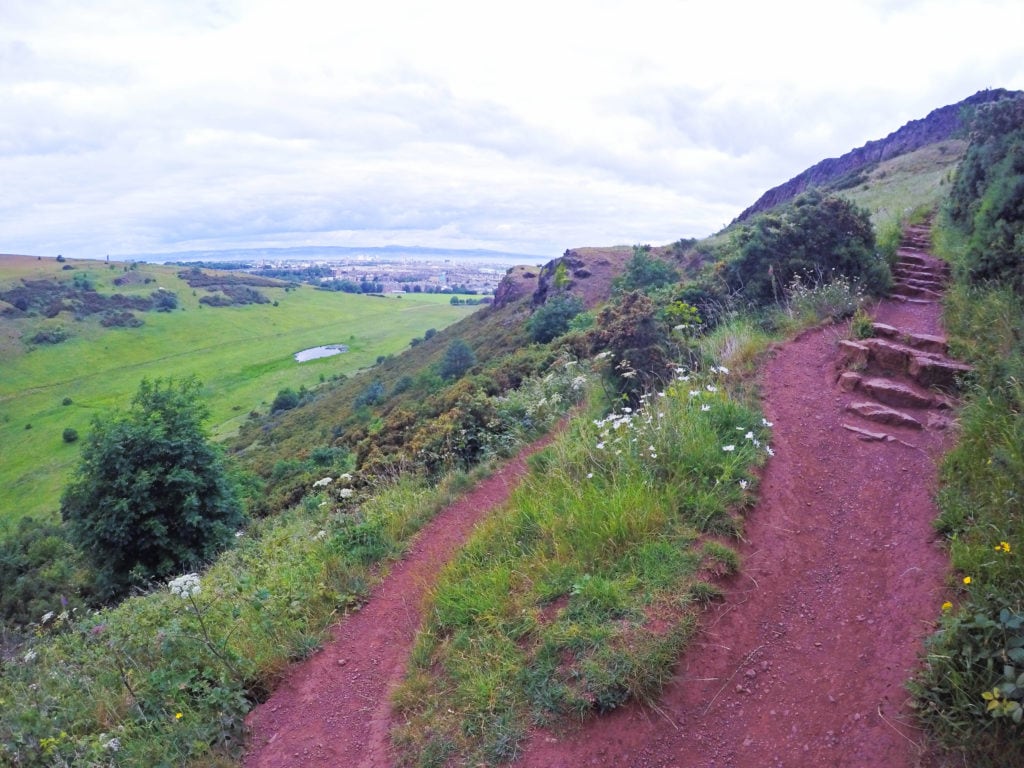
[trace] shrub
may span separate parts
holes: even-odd
[[[64,443],[72,443],[76,442],[79,438],[79,434],[76,429],[72,428],[66,428],[63,432],[62,436]]]
[[[875,239],[868,212],[843,199],[812,191],[801,196],[789,207],[780,212],[762,215],[754,224],[737,235],[738,256],[724,266],[723,276],[730,291],[739,292],[755,306],[764,306],[782,301],[786,288],[796,280],[805,284],[809,281],[825,282],[840,274],[858,282],[871,294],[881,294],[892,284],[888,264],[874,251]]]
[[[540,307],[533,314],[527,322],[527,330],[533,340],[539,343],[546,343],[563,334],[569,330],[571,320],[581,313],[584,308],[582,300],[570,294],[559,294],[550,298]]]
[[[271,406],[270,410],[271,414],[295,408],[300,404],[300,396],[293,388],[287,388],[279,390]]]
[[[476,358],[473,351],[466,342],[461,339],[454,339],[450,342],[440,366],[439,373],[443,379],[459,379],[471,368],[476,364]]]
[[[651,255],[651,247],[647,245],[634,245],[633,250],[633,257],[626,263],[623,273],[613,281],[613,289],[618,292],[641,291],[645,292],[658,288],[673,284],[678,281],[679,275],[676,269],[671,265]]]
[[[69,527],[70,538],[94,560],[102,592],[107,598],[122,595],[130,588],[209,561],[216,553],[228,545],[244,518],[233,487],[227,481],[220,454],[210,443],[202,424],[208,412],[199,399],[200,385],[196,379],[143,381],[127,412],[94,419],[92,429],[83,446],[80,465],[61,499],[61,512]]]

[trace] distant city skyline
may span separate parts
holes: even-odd
[[[252,248],[390,245],[492,250],[551,259],[570,247],[666,243],[717,232],[764,192],[825,158],[836,157],[985,88],[1024,89],[1024,58],[1019,54],[1024,5],[1017,0],[868,0],[836,4],[796,0],[708,3],[689,0],[530,0],[504,5],[448,0],[428,4],[404,0],[358,5],[306,0],[154,0],[144,3],[9,0],[0,5],[0,179],[0,252],[79,258]]]

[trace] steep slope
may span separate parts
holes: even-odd
[[[869,170],[876,164],[913,151],[930,144],[954,137],[963,130],[962,115],[965,109],[975,108],[985,103],[1018,96],[1020,92],[994,89],[981,91],[958,103],[935,109],[924,118],[911,121],[885,138],[872,141],[837,158],[825,159],[786,182],[769,190],[735,219],[734,223],[744,221],[756,213],[763,212],[792,199],[807,189],[814,187],[824,187],[856,176]]]

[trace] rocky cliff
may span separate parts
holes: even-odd
[[[839,157],[823,160],[781,185],[767,191],[752,205],[741,213],[735,221],[740,222],[754,214],[768,210],[795,197],[808,188],[826,186],[855,175],[860,171],[878,163],[952,137],[963,130],[962,115],[965,109],[1002,99],[1020,96],[1022,92],[995,89],[981,91],[958,103],[935,109],[924,118],[910,122],[883,139],[872,141]]]

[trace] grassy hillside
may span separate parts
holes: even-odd
[[[476,307],[452,306],[447,295],[408,294],[400,297],[378,297],[319,291],[308,286],[259,288],[270,303],[220,307],[204,306],[199,301],[208,292],[190,287],[178,275],[179,267],[140,265],[126,271],[126,265],[76,261],[70,271],[52,259],[0,257],[0,289],[20,284],[22,278],[67,281],[86,278],[104,295],[148,296],[160,288],[178,295],[178,310],[135,313],[145,323],[139,327],[104,327],[96,314],[77,321],[67,310],[50,319],[9,311],[0,315],[0,442],[0,520],[30,515],[53,515],[68,472],[77,461],[78,447],[61,439],[65,428],[86,432],[94,415],[127,403],[142,378],[196,375],[204,384],[215,436],[233,435],[253,410],[263,410],[281,388],[311,387],[374,365],[378,357],[396,354],[431,327],[439,329],[473,312]],[[346,343],[348,353],[298,364],[292,356],[296,351],[327,343]],[[41,330],[63,329],[69,338],[57,344],[32,344],[31,339]],[[132,279],[125,285],[114,285],[114,280],[127,275]]]

